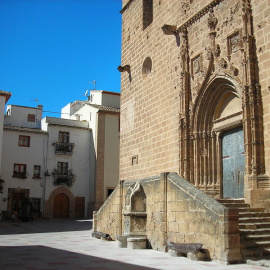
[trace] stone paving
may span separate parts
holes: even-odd
[[[70,269],[75,270],[104,270],[108,269],[149,270],[153,269],[176,270],[254,270],[270,269],[259,266],[254,266],[245,264],[231,265],[224,265],[213,262],[195,262],[182,257],[172,257],[167,253],[160,252],[152,250],[141,250],[121,249],[117,247],[116,242],[112,241],[110,242],[97,239],[91,237],[91,230],[92,224],[91,220],[36,220],[33,222],[17,222],[13,223],[5,222],[0,222],[0,270],[66,270]]]

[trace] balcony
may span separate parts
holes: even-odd
[[[56,170],[54,170],[54,172],[52,174],[54,178],[54,185],[57,186],[64,186],[71,187],[75,181],[76,180],[76,176],[73,174],[72,170],[69,170],[66,174],[62,174],[60,173]]]
[[[25,172],[21,172],[13,171],[13,175],[12,176],[13,178],[26,179],[27,177],[27,173]]]
[[[57,154],[61,154],[72,155],[75,144],[73,143],[65,143],[57,142],[52,144],[55,146],[55,153]]]

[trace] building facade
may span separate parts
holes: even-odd
[[[2,168],[1,177],[4,181],[0,195],[1,205],[1,213],[3,219],[9,218],[13,211],[17,217],[23,217],[22,209],[29,211],[30,204],[34,218],[43,216],[49,218],[83,218],[92,216],[93,211],[102,204],[117,185],[119,177],[119,107],[109,107],[110,101],[107,97],[107,106],[102,106],[102,91],[99,91],[101,97],[92,104],[88,101],[77,101],[68,105],[63,108],[61,118],[51,117],[42,118],[43,108],[40,104],[37,108],[23,106],[7,105],[7,111],[3,121],[2,152]],[[112,96],[111,105],[115,105],[114,97],[120,98],[119,94],[104,91],[108,97]]]
[[[12,93],[1,90],[0,91],[0,127],[0,193],[3,192],[3,188],[5,184],[5,182],[1,177],[1,166],[2,154],[2,150],[3,132],[4,117],[5,109],[5,105],[8,101],[11,96],[11,94]]]
[[[236,0],[165,1],[161,0],[123,0],[122,19],[122,64],[118,69],[122,72],[121,83],[120,178],[125,182],[120,182],[118,190],[99,211],[95,217],[95,229],[116,235],[144,235],[153,249],[166,250],[168,242],[184,243],[201,242],[209,252],[211,258],[222,261],[237,262],[245,257],[245,244],[240,236],[239,213],[232,210],[216,201],[222,199],[240,199],[251,206],[270,211],[269,146],[269,86],[270,82],[269,69],[269,41],[270,1]],[[112,217],[118,222],[117,226],[106,229]],[[139,204],[142,218],[136,220],[135,211]],[[111,205],[118,207],[119,211],[113,211]],[[135,229],[139,226],[139,233]]]

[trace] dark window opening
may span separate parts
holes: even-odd
[[[35,116],[35,114],[28,114],[28,118],[27,121],[30,122],[35,122],[36,121]]]
[[[143,0],[143,30],[144,30],[152,23],[153,19],[153,0]]]
[[[114,190],[114,188],[108,188],[107,191],[107,197],[109,197]]]

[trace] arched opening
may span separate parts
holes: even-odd
[[[54,200],[54,204],[53,217],[56,218],[69,218],[69,200],[67,196],[63,193],[59,193],[55,198]]]
[[[242,107],[242,97],[236,86],[229,80],[222,78],[217,78],[202,91],[194,105],[193,117],[191,123],[191,144],[192,148],[191,157],[191,162],[193,165],[190,170],[190,179],[198,188],[203,189],[207,193],[215,197],[243,197],[243,185],[245,161],[244,154],[243,116]],[[238,179],[242,186],[236,187],[242,190],[238,195],[234,194],[222,193],[231,190],[230,185]],[[240,157],[241,163],[237,169],[229,165],[228,159],[225,158],[229,155],[236,157]],[[229,143],[237,139],[236,144]],[[232,162],[236,162],[236,160],[229,159]],[[240,148],[234,147],[241,144]],[[224,182],[229,179],[230,177],[230,181]]]
[[[144,79],[151,74],[152,66],[152,61],[150,57],[148,57],[144,60],[142,68],[142,75]]]

